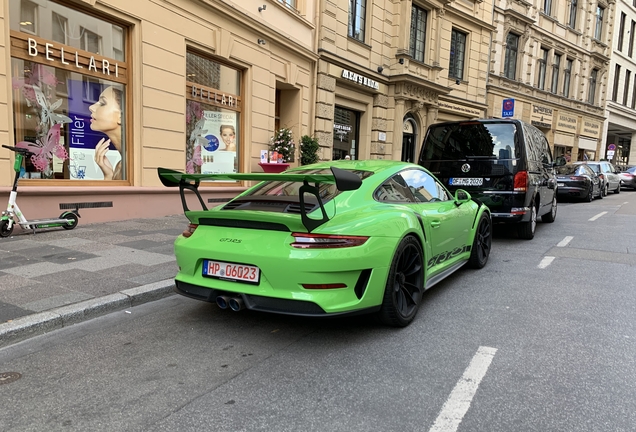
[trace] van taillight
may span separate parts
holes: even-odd
[[[519,171],[515,174],[514,179],[514,191],[522,192],[526,192],[528,187],[528,175],[527,171]]]

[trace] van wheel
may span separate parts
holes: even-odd
[[[542,218],[542,222],[551,223],[555,221],[557,212],[557,200],[556,193],[553,198],[552,205],[549,213],[543,215]]]
[[[537,214],[536,207],[532,201],[531,206],[531,217],[530,221],[526,222],[520,223],[518,227],[518,234],[519,238],[529,240],[533,239],[535,233],[537,221]]]

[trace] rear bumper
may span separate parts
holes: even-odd
[[[571,187],[559,186],[557,196],[566,197],[570,197],[583,198],[587,197],[588,193],[589,193],[588,189],[577,187]]]
[[[380,305],[366,308],[343,312],[328,313],[317,304],[311,301],[293,300],[249,294],[233,293],[192,284],[176,280],[175,283],[175,292],[190,298],[208,302],[216,302],[216,298],[221,295],[233,297],[240,297],[247,309],[258,311],[289,315],[309,317],[339,317],[374,313],[379,311]]]

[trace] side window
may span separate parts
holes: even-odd
[[[613,171],[610,169],[610,165],[606,163],[605,163],[603,164],[602,165],[604,174],[605,173],[610,173]]]
[[[547,165],[552,164],[553,159],[552,158],[551,152],[547,139],[544,137],[542,137],[543,144],[542,159],[543,164]]]
[[[393,202],[410,203],[417,202],[403,178],[398,173],[380,186],[375,194],[375,199],[384,202]]]
[[[406,184],[417,202],[423,202],[446,201],[451,199],[448,193],[441,183],[425,171],[417,169],[410,169],[402,172],[401,174]]]

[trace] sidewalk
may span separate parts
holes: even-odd
[[[26,233],[17,226],[10,238],[0,238],[0,348],[46,332],[172,294],[177,267],[173,252],[174,239],[188,226],[186,217],[182,214],[151,219],[140,219],[83,225],[81,219],[75,230],[53,229]]]

